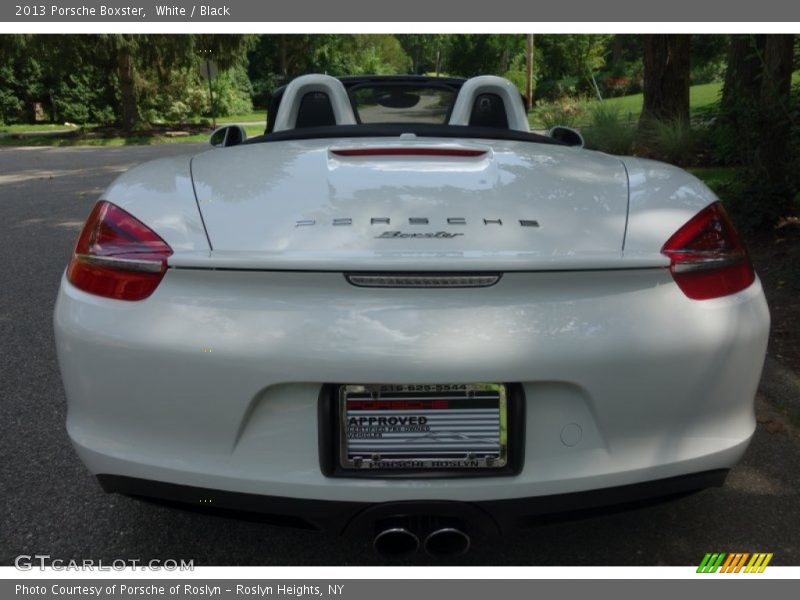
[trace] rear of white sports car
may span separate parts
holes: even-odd
[[[290,140],[249,144],[145,164],[127,173],[108,189],[86,224],[62,284],[54,316],[58,354],[68,400],[68,432],[80,457],[107,490],[285,515],[307,525],[339,531],[369,529],[384,553],[407,551],[424,539],[431,554],[464,551],[470,528],[501,530],[524,523],[538,514],[717,485],[745,451],[755,428],[753,403],[767,344],[769,316],[762,290],[740,241],[713,194],[692,176],[661,163],[618,158],[565,146],[503,140],[406,137]]]

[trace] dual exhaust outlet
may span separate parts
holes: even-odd
[[[460,523],[437,523],[426,528],[415,527],[411,522],[395,522],[377,526],[373,547],[377,554],[385,558],[399,559],[413,555],[421,548],[432,558],[447,558],[461,556],[469,550],[471,543],[471,538]],[[426,532],[420,535],[420,531]]]

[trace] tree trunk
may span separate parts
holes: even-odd
[[[683,120],[688,122],[689,116],[690,50],[690,36],[670,34],[647,34],[644,40],[644,100],[643,109],[640,119],[640,126],[653,119],[664,120]]]
[[[123,128],[127,130],[133,129],[139,123],[140,118],[136,96],[133,68],[133,62],[130,49],[123,44],[119,44],[116,53],[116,61],[120,87],[121,101],[121,123]]]
[[[732,119],[732,125],[738,120],[737,105],[744,103],[756,105],[760,94],[762,67],[762,59],[767,35],[738,34],[731,36],[726,73],[721,101],[721,115],[723,119]]]
[[[789,147],[791,123],[792,119],[790,110],[794,36],[790,34],[776,34],[766,36],[763,59],[763,72],[760,89],[760,111],[764,118],[759,137],[759,162],[769,182],[774,187],[777,205],[775,209],[788,208],[792,199]]]
[[[533,74],[534,52],[534,34],[526,34],[526,98],[529,111],[533,105]]]
[[[789,109],[791,94],[791,83],[793,60],[794,34],[775,34],[767,36],[764,52],[764,69],[760,89],[761,101],[766,113],[774,116],[776,120],[789,120]]]
[[[724,162],[741,164],[753,167],[757,162],[762,114],[760,106],[761,84],[763,72],[763,57],[767,35],[738,34],[731,35],[728,53],[728,59],[718,117],[714,126],[716,142],[715,155]]]

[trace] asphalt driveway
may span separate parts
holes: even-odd
[[[55,360],[51,316],[59,280],[82,223],[102,191],[122,170],[150,158],[202,150],[208,146],[192,144],[102,148],[0,148],[0,414],[2,418],[0,458],[3,522],[0,528],[0,564],[12,564],[16,555],[40,553],[63,559],[193,559],[196,564],[240,565],[379,564],[365,539],[335,539],[312,532],[286,529],[247,519],[200,514],[103,493],[73,453],[64,429],[65,400]],[[791,423],[764,398],[790,403],[796,390],[766,379],[759,405],[759,426],[752,446],[725,486],[667,502],[565,521],[556,520],[511,535],[501,540],[479,540],[470,554],[458,560],[460,564],[525,565],[696,565],[707,551],[774,552],[773,564],[800,565],[800,437]],[[428,564],[421,554],[408,563]]]

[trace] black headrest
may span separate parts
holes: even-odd
[[[317,127],[336,126],[336,121],[331,102],[328,96],[325,92],[307,92],[302,98],[298,110],[295,126],[296,129],[304,128]]]
[[[492,93],[483,93],[478,95],[475,99],[470,116],[469,123],[470,126],[497,128],[506,129],[509,127],[507,114],[503,100],[499,95]]]

